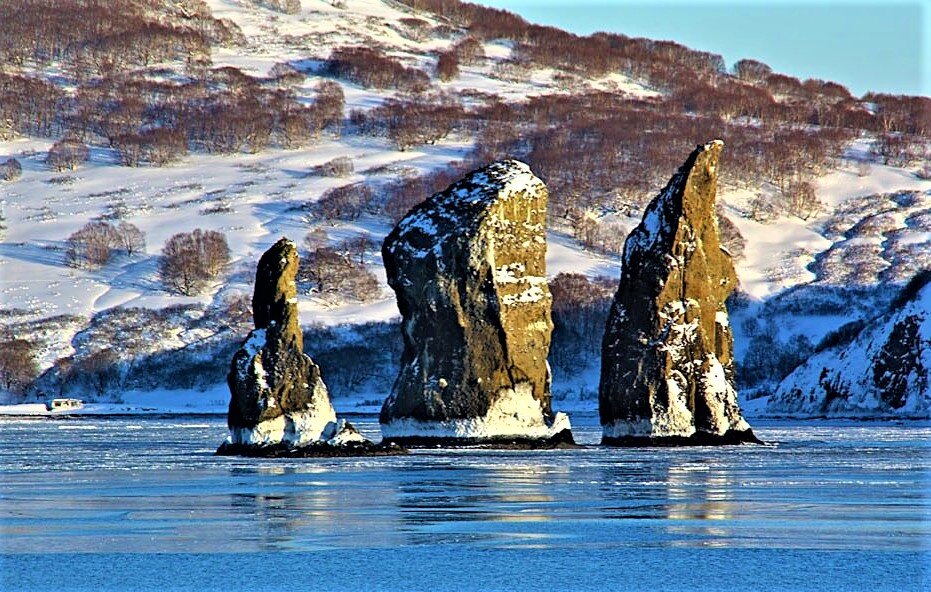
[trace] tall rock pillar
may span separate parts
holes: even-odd
[[[395,290],[401,315],[404,346],[400,372],[380,416],[384,438],[404,444],[445,442],[466,444],[509,440],[530,441],[572,441],[568,417],[551,411],[550,372],[547,361],[552,329],[550,296],[545,275],[547,189],[526,164],[508,159],[479,169],[414,208],[385,239],[382,249],[389,285]]]
[[[610,312],[603,341],[599,403],[604,445],[740,443],[757,441],[738,406],[733,367],[733,339],[725,303],[738,282],[730,256],[720,245],[715,209],[718,163],[724,143],[718,140],[697,147],[659,195],[646,208],[643,220],[630,234],[625,243],[620,283]]]

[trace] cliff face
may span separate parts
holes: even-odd
[[[262,446],[283,444],[295,446],[328,439],[336,433],[336,416],[318,367],[303,351],[303,337],[298,320],[296,285],[295,280],[298,268],[298,252],[294,243],[282,238],[263,254],[257,267],[253,306],[255,328],[234,356],[228,376],[228,383],[231,393],[228,420],[231,444]]]
[[[903,303],[867,324],[852,341],[816,353],[784,379],[768,402],[764,413],[774,415],[856,417],[900,417],[931,418],[931,281],[931,272],[926,272],[920,278],[927,282]]]
[[[544,185],[523,162],[501,161],[475,171],[413,209],[386,238],[382,249],[389,285],[395,290],[402,319],[404,346],[400,373],[380,415],[385,438],[446,438],[470,440],[505,438],[548,438],[563,430],[568,434],[568,418],[551,414],[550,375],[547,361],[551,332],[551,298],[545,277],[545,220],[548,193]]]
[[[697,147],[659,195],[647,207],[641,224],[631,232],[625,243],[621,280],[609,316],[603,342],[599,405],[604,444],[740,442],[756,440],[738,408],[733,369],[733,342],[725,302],[738,283],[730,256],[721,248],[715,213],[717,170],[723,142],[716,141]]]

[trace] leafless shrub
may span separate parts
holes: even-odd
[[[299,271],[299,281],[310,284],[313,292],[326,297],[337,297],[365,301],[378,297],[380,290],[377,279],[364,265],[355,263],[349,256],[330,247],[319,247],[302,258]]]
[[[735,63],[734,68],[734,74],[742,80],[750,82],[760,82],[765,81],[768,76],[772,74],[772,69],[767,65],[758,61],[750,59],[742,59]]]
[[[313,211],[328,220],[352,220],[357,219],[371,202],[373,197],[372,190],[364,183],[356,183],[331,189],[325,192],[313,206]]]
[[[369,233],[363,232],[343,240],[337,245],[336,249],[352,260],[357,259],[358,265],[365,265],[365,261],[366,255],[374,251],[378,246]]]
[[[177,233],[165,243],[159,263],[159,274],[167,289],[186,295],[195,295],[202,292],[210,282],[216,279],[225,269],[229,262],[230,252],[226,237],[221,232],[197,229],[189,233]]]
[[[313,174],[329,177],[344,178],[352,175],[354,171],[354,167],[352,159],[347,156],[341,156],[330,160],[323,164],[314,167],[311,172]]]
[[[336,48],[326,62],[325,71],[331,75],[350,80],[366,87],[383,88],[393,88],[410,91],[421,91],[429,86],[429,78],[422,70],[406,67],[396,60],[375,49],[365,47],[355,46]]]
[[[98,268],[108,263],[112,257],[115,249],[123,250],[129,256],[144,251],[145,247],[145,235],[138,227],[125,221],[116,226],[104,221],[92,221],[71,235],[66,242],[66,260],[70,266],[81,268]]]
[[[54,170],[60,172],[64,170],[74,170],[81,164],[85,162],[89,159],[89,148],[75,136],[69,135],[55,143],[48,152],[46,160],[46,164]]]
[[[352,112],[351,119],[361,132],[378,136],[387,136],[399,150],[404,151],[418,145],[433,144],[449,135],[466,115],[461,106],[454,98],[444,95],[432,98],[404,99],[388,99],[380,106],[365,113]]]
[[[114,226],[101,220],[88,223],[69,237],[66,242],[66,260],[70,266],[81,268],[98,268],[108,263],[112,255],[112,250],[117,240]]]
[[[315,87],[316,95],[314,107],[322,129],[329,129],[337,136],[339,136],[345,107],[345,96],[340,84],[333,81],[322,81]]]
[[[291,15],[301,13],[301,4],[300,0],[252,0],[255,4],[281,13]]]
[[[783,194],[785,202],[785,207],[788,214],[799,217],[803,220],[808,220],[823,209],[824,205],[817,197],[814,187],[811,182],[798,180],[790,183],[787,189]]]
[[[127,255],[131,256],[144,251],[146,246],[145,234],[136,226],[128,222],[122,221],[116,226],[114,236],[119,247],[125,251]]]
[[[392,220],[396,222],[405,216],[410,209],[435,193],[443,190],[460,178],[473,167],[470,163],[454,162],[445,168],[434,171],[425,175],[401,179],[382,188],[381,192],[386,198],[384,213]]]
[[[22,167],[19,161],[14,158],[10,158],[0,164],[0,180],[9,182],[17,180],[22,175]]]
[[[399,19],[399,23],[404,27],[403,32],[411,39],[418,41],[422,41],[426,39],[430,31],[430,23],[422,19],[409,17],[406,17]]]
[[[7,338],[0,341],[0,385],[7,391],[18,394],[24,393],[26,389],[39,374],[39,368],[37,358],[37,349],[34,343],[26,340],[13,338]]]
[[[578,372],[579,368],[584,367],[600,352],[603,331],[613,294],[616,289],[616,281],[605,278],[595,278],[591,280],[580,274],[560,273],[549,281],[549,287],[553,300],[552,314],[554,327],[550,352],[550,361],[553,366],[568,371]]]
[[[471,65],[481,61],[485,56],[485,52],[482,43],[476,38],[472,36],[467,36],[456,43],[452,49],[458,59],[459,63]]]
[[[114,140],[114,146],[118,148],[122,164],[133,167],[146,163],[155,166],[161,166],[177,160],[187,154],[187,142],[183,131],[179,129],[159,128],[151,128],[140,133],[117,136]]]
[[[436,77],[443,81],[447,82],[452,80],[457,77],[459,73],[458,58],[454,52],[441,52],[438,56],[436,67]]]
[[[762,193],[758,193],[750,200],[748,214],[751,219],[757,222],[764,223],[772,221],[780,215],[780,207],[772,197]]]
[[[325,229],[318,227],[308,233],[305,237],[304,244],[308,251],[312,252],[320,248],[326,247],[329,241],[329,236]]]
[[[288,86],[296,85],[302,83],[306,77],[304,73],[288,62],[277,62],[269,71],[268,76],[279,83]]]

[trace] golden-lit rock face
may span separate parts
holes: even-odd
[[[621,281],[610,312],[603,343],[599,406],[606,444],[660,438],[734,441],[755,440],[738,407],[733,370],[733,342],[725,302],[738,283],[730,255],[721,248],[715,211],[718,165],[724,142],[714,141],[696,148],[662,192],[647,206],[642,223],[630,233],[625,244]]]
[[[525,418],[530,423],[548,422],[551,418],[550,377],[547,361],[552,329],[551,296],[546,282],[545,263],[546,247],[545,228],[548,193],[545,186],[524,163],[503,160],[473,172],[413,209],[386,238],[382,249],[389,283],[396,293],[403,322],[404,349],[400,373],[381,412],[382,425],[401,420],[444,422],[482,418],[502,406],[532,407],[537,419]],[[464,438],[480,433],[486,436],[501,435],[470,426],[459,431]]]
[[[295,444],[319,439],[336,418],[318,367],[303,351],[303,337],[298,318],[296,282],[299,260],[296,244],[283,237],[264,253],[257,266],[253,303],[254,329],[234,356],[228,376],[228,383],[231,393],[228,422],[234,443],[268,445],[284,441]]]

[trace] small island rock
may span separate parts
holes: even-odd
[[[384,438],[410,445],[446,442],[450,444],[572,442],[568,416],[551,412],[550,373],[547,361],[552,329],[551,298],[545,275],[547,188],[524,163],[511,160],[494,163],[475,171],[411,210],[385,239],[382,250],[389,284],[397,294],[404,344],[400,372],[380,414]]]
[[[733,367],[733,340],[725,302],[738,283],[730,255],[721,247],[715,212],[718,161],[724,144],[719,140],[697,147],[663,190],[647,207],[642,222],[631,232],[625,243],[620,283],[609,316],[603,342],[599,403],[604,445],[665,445],[758,442],[738,406]]]
[[[248,456],[320,456],[343,455],[351,451],[362,453],[378,448],[343,420],[338,421],[319,368],[303,351],[303,336],[298,319],[296,284],[298,265],[297,246],[283,237],[262,255],[257,268],[253,302],[254,329],[234,356],[228,376],[231,397],[228,416],[229,437],[217,454],[236,454]]]

